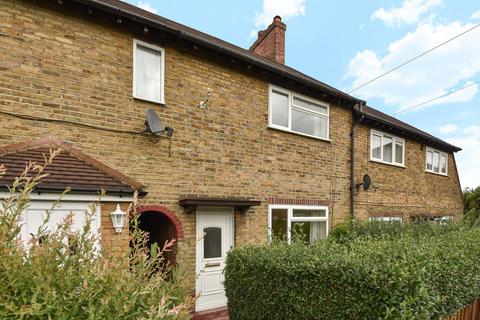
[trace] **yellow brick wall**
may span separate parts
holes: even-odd
[[[405,168],[376,162],[370,161],[370,135],[371,129],[366,126],[362,125],[357,128],[356,143],[356,182],[361,182],[364,174],[370,174],[372,181],[372,187],[366,192],[361,188],[357,191],[356,204],[356,214],[363,219],[369,216],[399,216],[409,220],[412,215],[454,216],[458,220],[462,214],[463,206],[461,191],[455,161],[453,155],[449,153],[448,168],[448,176],[443,176],[425,171],[426,159],[426,146],[421,143],[406,139],[405,156]]]

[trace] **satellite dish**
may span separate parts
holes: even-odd
[[[362,183],[364,191],[366,191],[370,188],[371,184],[371,177],[367,174],[366,173],[363,177],[363,181]]]
[[[360,186],[363,186],[363,190],[366,191],[371,187],[371,177],[367,174],[366,173],[363,177],[362,182],[355,185],[358,189]]]
[[[145,125],[147,126],[147,130],[152,134],[157,136],[162,134],[166,129],[162,122],[160,118],[151,108],[147,108],[146,111],[146,118]]]

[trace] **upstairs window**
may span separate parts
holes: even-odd
[[[329,105],[319,101],[305,97],[287,90],[272,86],[270,86],[269,95],[269,127],[292,132],[311,137],[328,140],[329,138]]]
[[[444,175],[448,175],[448,154],[432,148],[426,148],[426,171],[429,172]]]
[[[165,54],[164,49],[138,40],[134,40],[133,57],[133,97],[139,99],[157,103],[164,103],[164,60]]]
[[[370,138],[370,159],[373,161],[400,166],[405,166],[405,143],[404,139],[399,138],[395,136],[381,132],[372,130]]]

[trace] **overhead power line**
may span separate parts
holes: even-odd
[[[347,92],[349,94],[359,89],[364,87],[373,82],[389,74],[410,63],[424,56],[442,46],[448,43],[477,28],[480,27],[480,24],[478,24],[467,30],[447,40],[416,56],[387,71],[372,79],[353,89]]]
[[[462,87],[433,98],[427,100],[407,108],[395,113],[395,115],[409,111],[417,108],[426,104],[440,99],[448,96],[455,93],[468,88],[476,84],[480,83],[480,80],[474,82]]]

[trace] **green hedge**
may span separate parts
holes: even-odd
[[[415,237],[408,233],[386,239],[354,239],[347,246],[335,241],[323,241],[311,246],[298,244],[288,245],[280,243],[273,245],[250,246],[234,249],[228,255],[225,276],[225,283],[231,320],[262,319],[443,319],[480,296],[480,229],[457,229],[442,233],[437,231],[433,236]]]

